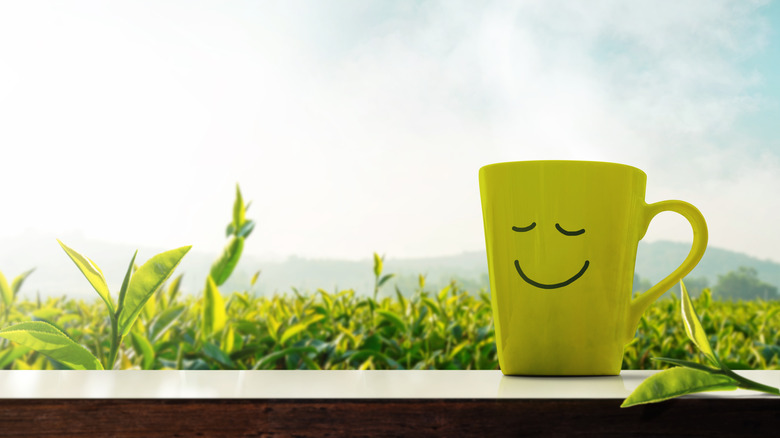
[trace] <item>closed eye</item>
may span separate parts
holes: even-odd
[[[524,227],[516,227],[514,226],[512,227],[513,231],[520,232],[524,232],[532,230],[536,225],[536,223],[534,222],[528,226]]]
[[[585,233],[585,229],[581,229],[576,231],[568,231],[564,229],[557,223],[556,224],[556,229],[563,234],[567,236],[576,236]]]

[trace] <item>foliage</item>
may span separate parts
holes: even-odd
[[[293,290],[287,294],[264,297],[251,296],[248,292],[236,292],[224,297],[225,320],[205,335],[202,315],[208,303],[204,296],[179,295],[176,281],[158,290],[149,301],[130,332],[130,342],[121,346],[117,367],[123,369],[492,369],[498,368],[489,295],[484,291],[470,293],[453,284],[439,290],[428,290],[421,275],[416,290],[406,295],[397,289],[394,296],[375,300],[370,296],[360,296],[352,290],[303,292]],[[700,312],[703,330],[711,336],[712,349],[729,368],[780,369],[780,302],[714,302],[707,291],[693,303]],[[635,339],[626,347],[623,369],[664,369],[673,365],[650,359],[659,356],[688,361],[695,360],[697,353],[687,339],[679,311],[681,301],[675,297],[655,303],[642,319]],[[61,298],[50,298],[43,302],[28,301],[17,303],[10,316],[16,321],[45,320],[67,332],[68,337],[100,359],[109,345],[111,324],[101,308],[104,304],[99,301],[89,303]],[[0,367],[7,369],[51,369],[65,366],[41,358],[39,353],[11,343],[0,354]]]
[[[761,281],[758,277],[758,273],[756,269],[742,266],[737,271],[731,271],[724,275],[719,275],[717,283],[713,289],[713,295],[720,299],[741,300],[761,299],[765,300],[778,298],[778,288],[770,284]]]
[[[710,289],[705,289],[693,303],[699,312],[701,323],[705,332],[710,334],[710,341],[716,354],[732,369],[780,369],[780,301],[740,301],[734,302],[713,300]],[[681,360],[694,360],[697,353],[687,340],[680,311],[681,300],[673,296],[653,303],[642,317],[635,337],[624,349],[622,369],[665,369],[671,365],[651,360],[654,357],[664,357]]]
[[[365,297],[350,289],[305,293],[294,289],[284,295],[255,296],[244,290],[225,295],[219,289],[233,272],[241,256],[245,241],[256,224],[245,216],[250,204],[245,205],[238,185],[227,234],[229,240],[221,255],[211,265],[201,295],[181,295],[181,275],[167,281],[189,246],[159,254],[139,268],[131,260],[116,303],[97,264],[62,243],[62,247],[101,298],[92,302],[57,297],[16,302],[16,294],[31,270],[18,276],[10,285],[0,273],[0,293],[4,310],[0,338],[0,369],[482,369],[498,369],[490,295],[483,289],[467,291],[462,284],[454,281],[442,288],[430,289],[423,274],[413,282],[396,283],[394,292],[387,281],[395,276],[383,272],[384,258],[374,253],[374,289]],[[726,302],[714,301],[708,288],[695,300],[704,332],[714,334],[709,340],[714,354],[729,368],[780,369],[780,301]],[[681,300],[673,296],[652,305],[642,318],[634,340],[625,347],[623,369],[654,369],[671,367],[670,363],[695,359],[696,352],[686,340],[686,334],[678,310]],[[668,358],[667,362],[652,361],[657,355]],[[252,286],[258,279],[259,271],[251,279]]]
[[[4,314],[6,319],[8,318],[8,313],[15,303],[16,297],[24,281],[36,268],[33,268],[19,275],[9,284],[3,273],[0,271],[0,296],[2,299],[1,303],[4,310]]]
[[[682,294],[681,307],[681,312],[687,336],[704,356],[706,364],[668,358],[653,358],[656,360],[680,366],[653,375],[644,381],[627,397],[620,407],[628,407],[637,405],[662,401],[682,395],[699,392],[726,390],[733,390],[739,388],[759,391],[780,396],[780,390],[750,380],[735,373],[724,363],[720,359],[712,348],[687,292],[685,285],[681,281],[680,285]]]
[[[124,338],[129,332],[145,304],[168,278],[190,248],[189,246],[168,251],[155,256],[133,272],[134,263],[137,252],[131,260],[119,294],[117,305],[115,306],[104,277],[99,267],[91,260],[60,242],[61,246],[94,288],[106,305],[111,326],[110,341],[110,351],[107,359],[103,362],[81,345],[55,324],[43,320],[22,322],[0,330],[0,337],[4,338],[45,355],[60,365],[73,369],[95,370],[100,369],[113,369],[116,356]]]

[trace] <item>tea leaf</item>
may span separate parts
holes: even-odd
[[[5,349],[0,356],[0,369],[4,369],[13,362],[26,354],[31,351],[28,347],[21,345],[16,345]]]
[[[274,363],[280,359],[292,354],[311,353],[316,353],[316,349],[313,347],[291,347],[279,351],[273,352],[259,359],[252,369],[254,370],[263,369],[268,365]]]
[[[216,361],[222,365],[229,368],[235,366],[229,356],[222,351],[218,346],[210,342],[206,342],[203,348],[202,353],[207,357]]]
[[[718,372],[718,369],[714,369],[698,363],[689,361],[670,358],[659,357],[655,357],[651,359],[655,361],[665,362],[680,366],[699,370],[707,372]]]
[[[171,283],[168,288],[168,296],[167,300],[168,304],[173,303],[179,291],[181,284],[182,279],[184,274],[181,274],[174,278],[174,279]]]
[[[169,277],[186,253],[190,250],[191,246],[186,246],[158,254],[150,259],[139,268],[131,277],[121,312],[118,318],[119,329],[123,337],[127,335],[146,302]]]
[[[206,287],[204,293],[204,300],[202,308],[203,334],[205,338],[220,330],[224,327],[227,319],[225,308],[224,301],[213,279],[209,276],[206,281]]]
[[[222,339],[221,343],[222,349],[225,354],[229,354],[233,352],[235,347],[236,342],[235,329],[231,324],[227,329],[222,332]],[[234,366],[232,362],[230,366]]]
[[[438,301],[443,301],[444,299],[450,291],[452,285],[448,285],[446,286],[440,290],[437,296]]]
[[[237,233],[237,236],[246,238],[250,235],[253,230],[255,226],[255,222],[252,220],[246,220]]]
[[[136,332],[131,332],[132,343],[137,356],[142,358],[142,369],[147,370],[153,367],[155,359],[155,352],[153,347],[147,338],[141,334]]]
[[[327,311],[327,312],[329,316],[332,311],[333,307],[333,297],[326,291],[320,288],[317,291],[320,295]]]
[[[0,330],[0,336],[41,353],[62,364],[76,370],[103,370],[102,366],[96,357],[85,348],[74,341],[63,332],[51,324],[40,321],[29,321],[20,323]]]
[[[36,269],[33,268],[17,276],[13,281],[11,285],[11,288],[13,292],[14,298],[18,293],[22,284],[27,277]]]
[[[657,402],[692,393],[709,391],[732,390],[737,389],[737,382],[731,378],[718,374],[714,374],[696,369],[677,367],[653,375],[646,379],[627,397],[620,407],[628,407],[643,404]]]
[[[283,345],[293,336],[297,334],[306,329],[308,325],[303,323],[298,323],[294,325],[287,328],[284,332],[279,342]]]
[[[688,336],[705,356],[707,357],[712,364],[719,367],[719,361],[711,348],[705,332],[699,320],[693,307],[689,296],[682,280],[680,283],[682,293],[681,308],[684,325]]]
[[[324,319],[324,316],[321,314],[317,314],[317,315],[299,323],[293,325],[287,328],[282,335],[279,343],[283,345],[292,337],[297,334],[305,330],[312,324]]]
[[[6,277],[0,271],[0,294],[2,295],[2,299],[6,306],[6,307],[10,307],[13,302],[13,297],[14,295],[12,290],[7,281]]]
[[[137,256],[138,251],[136,250],[130,262],[120,290],[119,297],[117,313],[116,318],[118,318],[119,313],[121,313],[124,306],[125,298],[127,290],[129,285],[129,281],[132,275],[135,264],[135,260]]]
[[[381,257],[376,253],[373,254],[374,261],[374,265],[373,270],[375,277],[379,278],[382,272],[383,268],[383,261]]]
[[[152,322],[149,332],[149,337],[152,342],[156,342],[164,335],[167,330],[171,328],[176,321],[181,317],[185,310],[184,306],[180,305],[175,307],[169,308],[158,314]]]
[[[261,273],[260,269],[253,274],[253,275],[250,282],[250,285],[253,286],[255,285]]]
[[[397,299],[400,306],[400,311],[402,315],[405,314],[407,307],[407,301],[404,297],[400,289],[396,285],[395,290]]]
[[[354,352],[350,355],[349,359],[352,361],[359,361],[366,357],[367,357],[371,360],[373,365],[373,360],[379,359],[386,363],[391,369],[404,369],[404,367],[399,363],[378,350],[366,349],[362,349]]]
[[[393,277],[394,277],[395,274],[386,274],[380,278],[377,284],[377,287],[381,287],[384,283]]]
[[[399,331],[404,332],[407,330],[406,323],[396,314],[392,312],[385,310],[377,310],[376,313],[381,316],[386,320],[396,327],[397,327]]]
[[[102,272],[98,266],[90,259],[80,254],[63,243],[57,240],[63,249],[80,270],[103,300],[108,307],[111,314],[115,313],[114,305],[110,295],[110,292]]]
[[[426,306],[434,313],[438,316],[441,316],[441,309],[440,309],[438,304],[429,298],[427,297],[423,297],[422,300],[423,304]]]
[[[240,189],[238,183],[236,186],[236,198],[234,202],[233,213],[233,224],[235,230],[240,230],[244,224],[245,220],[245,208]]]
[[[211,268],[210,275],[217,286],[221,286],[232,273],[240,258],[244,244],[244,237],[234,237],[225,248],[219,259],[215,261]]]

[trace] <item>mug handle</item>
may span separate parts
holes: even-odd
[[[708,230],[704,217],[698,209],[689,203],[678,200],[669,200],[645,205],[644,212],[644,230],[639,239],[643,238],[651,221],[659,212],[670,211],[678,213],[687,219],[693,228],[693,242],[690,252],[680,266],[670,274],[655,285],[632,300],[630,304],[625,344],[629,342],[634,338],[641,316],[650,305],[677,282],[686,276],[696,265],[702,257],[706,249],[708,240]]]

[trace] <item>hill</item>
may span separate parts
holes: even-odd
[[[221,289],[223,293],[249,289],[258,294],[290,293],[293,287],[303,291],[345,289],[353,289],[360,293],[370,293],[373,289],[373,262],[369,254],[365,259],[357,261],[301,258],[293,256],[283,260],[270,260],[244,255],[230,280]],[[76,298],[92,299],[97,296],[51,236],[23,235],[16,238],[0,238],[0,269],[10,281],[21,272],[36,266],[36,271],[28,278],[22,289],[22,295],[32,299],[38,291],[43,296],[67,295]],[[384,272],[397,274],[382,290],[386,293],[393,293],[393,286],[397,285],[404,293],[412,293],[417,287],[419,274],[425,274],[427,289],[439,289],[455,279],[461,287],[473,291],[488,287],[486,256],[482,251],[473,251],[455,255],[425,258],[395,258],[388,256],[384,264]],[[760,280],[780,286],[780,264],[715,247],[709,247],[701,262],[688,277],[706,277],[710,285],[717,283],[717,277],[741,266],[753,267],[758,271]],[[129,260],[136,248],[128,245],[111,244],[90,240],[74,234],[63,239],[68,245],[90,257],[101,267],[112,291],[118,290]],[[636,271],[639,276],[654,283],[673,270],[687,255],[690,244],[660,241],[650,243],[640,242]],[[193,248],[176,272],[185,274],[182,284],[185,293],[200,293],[211,264],[219,254],[201,253]],[[140,248],[138,261],[143,261],[166,248]],[[258,283],[250,289],[250,279],[257,270],[261,271]]]

